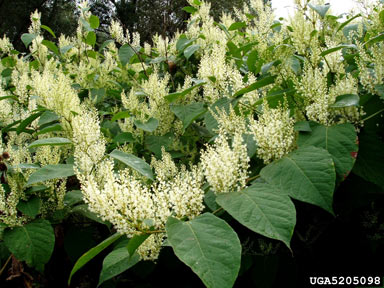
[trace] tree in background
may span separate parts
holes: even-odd
[[[151,42],[152,36],[156,33],[164,37],[173,35],[176,31],[180,31],[186,29],[186,21],[188,14],[182,8],[189,5],[187,0],[90,0],[89,2],[92,13],[99,17],[101,25],[98,33],[107,33],[107,27],[112,19],[118,20],[126,29],[132,32],[136,31],[140,33],[142,41]],[[50,28],[54,31],[58,31],[66,35],[73,35],[76,29],[78,16],[78,11],[76,7],[76,0],[16,0],[10,1],[4,0],[0,0],[0,35],[7,35],[17,50],[24,50],[23,45],[20,40],[21,35],[27,32],[30,21],[30,14],[37,9],[42,13],[42,23],[49,23]],[[217,21],[223,12],[233,12],[234,8],[240,8],[248,0],[235,0],[231,1],[219,0],[210,0],[212,8],[212,14]]]

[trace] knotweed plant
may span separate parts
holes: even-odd
[[[382,182],[364,172],[365,163],[375,161],[370,155],[369,145],[381,145],[379,136],[368,144],[367,152],[356,161],[358,133],[362,130],[373,134],[378,131],[372,123],[381,115],[384,96],[383,26],[383,1],[370,7],[370,13],[346,19],[331,15],[328,4],[297,1],[297,12],[289,19],[275,20],[272,9],[261,0],[252,0],[232,15],[223,13],[220,23],[216,23],[210,13],[210,4],[200,0],[189,0],[187,29],[168,39],[155,34],[152,45],[141,42],[139,33],[125,30],[114,20],[109,27],[110,39],[100,43],[99,19],[91,13],[87,1],[79,5],[79,21],[75,36],[57,35],[48,27],[42,24],[38,10],[31,15],[31,27],[22,37],[27,52],[17,52],[6,36],[0,37],[0,177],[0,236],[13,256],[42,271],[50,258],[56,239],[51,225],[70,220],[78,210],[106,225],[115,233],[95,248],[99,252],[120,238],[129,240],[124,259],[133,265],[141,260],[157,261],[163,246],[171,246],[176,255],[198,275],[207,287],[232,287],[239,271],[241,256],[241,243],[236,233],[221,216],[223,211],[254,232],[282,242],[289,248],[296,221],[296,210],[291,198],[317,206],[333,214],[332,201],[336,185],[345,179],[353,168],[357,175],[380,186]],[[105,274],[113,263],[106,258],[99,284],[107,280]],[[31,253],[22,249],[29,242],[37,245]],[[80,268],[87,256],[76,264],[71,276]],[[39,235],[47,238],[43,246],[38,240]],[[30,238],[22,237],[23,231],[29,231]],[[47,40],[48,32],[56,41]]]

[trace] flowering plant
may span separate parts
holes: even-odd
[[[272,9],[260,0],[252,0],[234,15],[223,14],[219,24],[209,15],[210,4],[197,0],[190,0],[186,10],[191,14],[186,32],[176,34],[172,39],[154,36],[153,45],[140,43],[140,35],[126,31],[115,21],[110,26],[110,39],[101,44],[97,42],[98,18],[90,13],[86,1],[80,4],[81,13],[76,37],[60,36],[56,43],[44,39],[44,33],[55,35],[47,26],[41,25],[38,11],[31,15],[32,26],[21,39],[29,50],[27,54],[16,52],[6,37],[0,39],[1,75],[0,98],[0,167],[2,175],[0,190],[0,237],[14,257],[42,271],[54,248],[55,236],[52,226],[79,212],[111,228],[115,233],[80,258],[72,270],[70,277],[94,256],[119,239],[128,238],[127,248],[117,248],[106,256],[100,276],[99,285],[142,260],[156,260],[163,246],[171,246],[176,256],[196,273],[207,287],[232,287],[240,270],[242,244],[238,235],[225,219],[234,219],[255,233],[280,241],[289,249],[296,222],[296,209],[292,199],[318,206],[334,216],[333,197],[335,190],[351,172],[380,187],[384,186],[381,178],[366,172],[367,167],[383,166],[371,154],[381,143],[376,124],[383,111],[384,85],[383,3],[373,4],[368,13],[344,19],[330,14],[329,5],[301,3],[297,1],[298,10],[290,20],[274,20]],[[124,269],[113,269],[117,255],[126,262]],[[356,159],[359,139],[367,142]]]

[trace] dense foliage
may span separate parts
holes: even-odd
[[[48,26],[42,25],[39,12],[32,13],[30,30],[20,37],[30,53],[18,53],[6,37],[0,39],[1,75],[0,100],[0,173],[0,243],[3,268],[12,260],[12,274],[9,279],[23,277],[25,283],[30,282],[22,262],[42,275],[53,253],[58,253],[64,244],[70,258],[81,256],[71,246],[76,245],[76,232],[63,240],[62,234],[72,225],[93,229],[100,243],[77,259],[69,276],[68,282],[82,267],[99,254],[105,256],[99,278],[99,286],[143,260],[156,261],[163,250],[171,247],[175,255],[196,274],[207,287],[233,287],[238,276],[250,268],[247,250],[251,249],[262,255],[277,253],[296,253],[291,243],[297,221],[310,215],[310,210],[319,206],[319,214],[337,218],[346,211],[334,205],[334,193],[351,180],[369,187],[370,193],[383,192],[382,120],[384,93],[384,3],[375,3],[360,14],[344,18],[332,15],[330,5],[297,1],[297,13],[289,20],[275,20],[271,8],[259,0],[253,0],[241,9],[235,9],[235,16],[224,13],[218,23],[210,15],[210,4],[196,0],[191,0],[185,9],[190,15],[185,33],[178,32],[173,39],[154,36],[152,45],[140,42],[140,34],[126,32],[118,22],[112,21],[108,31],[111,38],[98,45],[96,29],[100,26],[99,18],[91,14],[87,1],[80,4],[81,13],[75,37],[57,36]],[[379,227],[372,237],[382,241]],[[315,225],[303,232],[309,238]],[[309,215],[296,214],[301,206]],[[369,223],[379,226],[377,218]]]

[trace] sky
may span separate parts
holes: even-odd
[[[330,3],[332,11],[334,11],[333,15],[336,15],[348,12],[353,8],[357,7],[356,1],[354,0],[324,0],[327,2],[325,3]],[[293,14],[293,0],[272,0],[272,6],[275,10],[275,15],[278,17],[282,17],[287,18],[289,12],[292,16]]]

